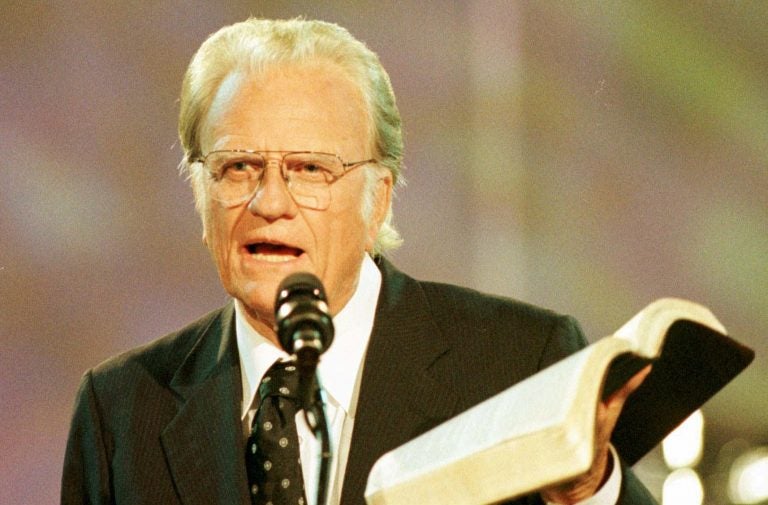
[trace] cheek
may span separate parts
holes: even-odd
[[[368,240],[367,227],[361,215],[355,215],[354,219],[347,215],[345,220],[339,220],[340,226],[331,256],[330,261],[335,263],[336,269],[340,271],[340,275],[345,275],[349,272],[356,270],[366,249]]]
[[[228,214],[220,209],[209,207],[204,223],[204,229],[207,245],[213,255],[219,260],[225,258],[230,241],[231,230],[234,224]]]
[[[325,211],[325,215],[321,216],[322,222],[312,227],[317,238],[319,249],[325,257],[324,260],[330,264],[347,261],[347,257],[357,257],[364,248],[367,241],[368,227],[362,215],[361,206],[357,200],[347,201],[343,206],[339,205],[331,212]]]
[[[334,216],[333,221],[333,225],[337,231],[337,235],[340,235],[350,242],[341,245],[350,247],[365,239],[368,227],[367,222],[363,214],[362,206],[362,202],[358,201],[353,201],[348,204],[344,211]]]

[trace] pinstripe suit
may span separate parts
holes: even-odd
[[[234,311],[231,303],[175,333],[111,359],[86,373],[80,386],[66,454],[62,487],[62,504],[174,504],[197,505],[250,503],[244,466],[244,443],[239,417],[241,383],[234,327]],[[518,302],[482,294],[459,287],[415,281],[380,258],[383,282],[372,335],[365,359],[356,418],[341,500],[344,505],[362,505],[366,478],[377,457],[585,345],[584,339],[574,320]],[[655,503],[627,469],[620,504]],[[536,503],[538,498],[530,497],[514,503]]]

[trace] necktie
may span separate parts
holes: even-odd
[[[251,500],[254,505],[305,505],[304,488],[299,451],[295,417],[297,411],[298,373],[294,365],[278,362],[271,367],[263,379],[258,391],[260,402],[246,447],[246,465],[251,495]]]

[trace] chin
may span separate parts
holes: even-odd
[[[239,289],[236,297],[251,310],[263,316],[272,317],[274,312],[274,304],[279,284],[282,279],[276,279],[272,281],[263,280],[259,282],[253,282],[246,283]]]

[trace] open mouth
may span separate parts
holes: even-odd
[[[251,243],[246,245],[246,249],[256,260],[271,262],[284,262],[293,260],[302,255],[304,250],[283,244],[268,243],[262,242]]]

